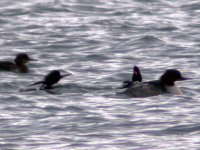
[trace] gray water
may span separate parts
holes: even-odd
[[[0,109],[0,149],[45,150],[71,150],[75,149],[84,150],[91,150],[96,149],[100,150],[165,149],[169,150],[180,149],[200,149],[200,91],[199,87],[200,65],[200,2],[196,0],[181,0],[177,1],[161,0],[111,0],[107,1],[77,0],[0,0],[0,32],[1,60],[12,60],[17,53],[25,52],[39,61],[29,63],[30,73],[26,74],[0,71],[0,98],[1,102]],[[145,81],[157,79],[166,69],[173,68],[180,70],[184,76],[194,78],[193,80],[177,83],[183,92],[182,96],[165,95],[143,98],[134,98],[121,94],[116,94],[122,81],[131,79],[132,69],[134,65],[139,65]],[[55,69],[60,70],[62,74],[69,72],[73,74],[61,80],[55,89],[50,92],[37,89],[40,87],[27,87],[31,84],[42,79],[49,71]]]

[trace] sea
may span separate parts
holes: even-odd
[[[27,65],[31,71],[27,73],[0,71],[0,150],[196,150],[200,149],[200,17],[200,0],[93,0],[0,0],[0,61],[9,60],[13,61],[18,53],[25,53],[38,61],[31,61]],[[192,79],[187,81],[177,82],[177,86],[183,91],[183,95],[179,96],[167,94],[142,98],[132,97],[119,92],[119,88],[124,80],[131,80],[132,71],[135,64],[139,67],[143,77],[143,81],[156,80],[168,69],[176,69],[181,71],[182,75]],[[51,70],[59,70],[62,74],[71,73],[71,75],[62,79],[51,90],[40,90],[40,85],[30,86],[32,84],[43,79]]]

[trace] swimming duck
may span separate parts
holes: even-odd
[[[52,88],[52,84],[53,85],[59,81],[60,79],[65,77],[71,75],[70,73],[63,75],[61,75],[59,70],[52,70],[50,73],[45,76],[43,81],[41,81],[34,83],[29,86],[31,86],[39,84],[42,84],[40,88],[41,89],[50,89]]]
[[[0,61],[0,70],[9,71],[13,71],[17,70],[22,73],[27,73],[29,69],[28,68],[26,65],[27,62],[32,61],[36,61],[36,60],[31,58],[25,53],[21,53],[17,54],[17,55],[14,61],[15,62],[5,61]]]
[[[181,75],[181,72],[175,69],[169,69],[165,71],[163,75],[157,80],[147,82],[143,82],[140,84],[136,84],[138,85],[133,84],[124,91],[127,94],[134,97],[142,97],[153,96],[166,93],[171,94],[178,95],[182,95],[182,92],[175,84],[176,81],[181,81],[189,79],[190,78],[186,78]]]

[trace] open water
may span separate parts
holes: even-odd
[[[200,149],[200,45],[200,0],[179,0],[175,1],[169,0],[41,0],[0,0],[0,60],[12,60],[18,52],[25,52],[39,61],[29,63],[30,73],[25,74],[0,71],[0,149],[39,150],[138,150],[144,149],[149,150]],[[157,79],[166,69],[173,68],[180,70],[184,76],[194,78],[193,80],[176,83],[185,94],[181,96],[165,95],[143,98],[134,98],[119,94],[117,89],[124,80],[130,80],[133,65],[139,65],[145,81]],[[51,70],[59,69],[62,74],[69,72],[73,74],[61,80],[55,89],[50,91],[38,90],[37,86],[29,89],[29,85],[40,80]]]

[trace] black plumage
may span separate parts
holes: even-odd
[[[41,84],[43,85],[39,88],[42,89],[51,89],[52,87],[52,85],[57,84],[55,83],[59,82],[60,79],[66,76],[71,75],[70,73],[63,75],[60,74],[60,71],[56,70],[51,71],[48,75],[45,76],[43,81],[41,81],[31,84],[31,86],[39,84]]]

